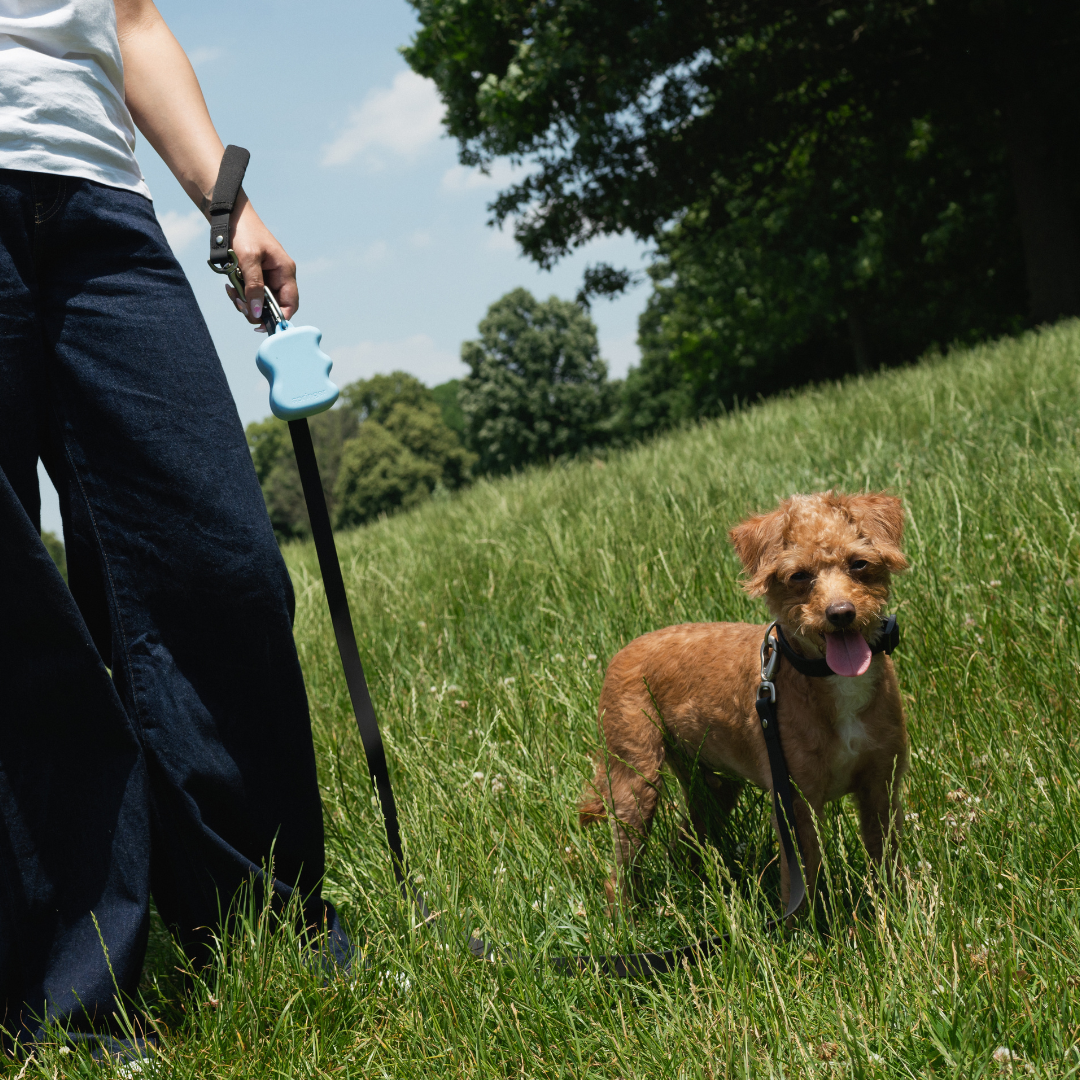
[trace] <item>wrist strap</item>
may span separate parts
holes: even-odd
[[[225,265],[233,260],[230,250],[230,220],[250,158],[249,150],[230,144],[226,148],[221,162],[210,205],[211,242],[209,263]]]

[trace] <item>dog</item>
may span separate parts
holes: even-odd
[[[774,677],[780,735],[789,773],[797,788],[795,820],[810,897],[821,857],[812,817],[820,816],[825,804],[851,793],[856,799],[863,842],[873,863],[897,869],[902,818],[901,782],[908,766],[908,741],[898,684],[890,656],[870,653],[882,631],[881,615],[889,599],[891,576],[908,568],[901,550],[903,510],[899,499],[884,493],[857,494],[825,493],[792,496],[772,511],[745,519],[728,533],[745,570],[744,589],[763,600],[790,645],[807,659],[824,657],[834,674],[819,679],[803,675],[782,658]],[[659,802],[661,768],[667,764],[686,792],[690,827],[702,841],[729,816],[746,782],[771,792],[770,762],[755,705],[761,674],[760,648],[768,626],[739,623],[689,623],[645,633],[623,648],[607,666],[597,716],[603,747],[578,808],[582,827],[611,818],[617,864],[606,887],[611,913],[632,904],[634,865],[645,843]],[[781,849],[781,880],[784,905],[788,904],[790,871]]]

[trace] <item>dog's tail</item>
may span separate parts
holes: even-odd
[[[583,795],[579,807],[579,825],[584,828],[607,819],[607,807],[604,801],[590,784]]]

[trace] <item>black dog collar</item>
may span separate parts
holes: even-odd
[[[801,674],[811,677],[827,677],[835,674],[824,658],[816,659],[806,658],[797,653],[787,640],[780,625],[775,623],[776,641],[783,656]],[[899,643],[899,632],[897,616],[891,615],[881,619],[881,632],[877,643],[870,650],[872,654],[884,653],[889,656]]]

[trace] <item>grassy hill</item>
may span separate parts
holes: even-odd
[[[1080,762],[1077,745],[1080,578],[1080,324],[1070,324],[896,371],[777,399],[623,454],[495,482],[338,538],[362,653],[386,736],[411,864],[441,913],[437,931],[415,929],[397,897],[310,546],[286,549],[298,596],[296,632],[311,699],[328,826],[328,886],[371,962],[325,988],[286,935],[268,936],[257,919],[229,946],[230,964],[210,971],[186,1000],[161,945],[147,982],[148,999],[171,1033],[162,1067],[169,1076],[970,1077],[1016,1073],[1064,1078],[1080,1072]],[[602,884],[610,860],[607,830],[579,831],[573,809],[596,744],[595,707],[606,659],[639,632],[684,620],[764,620],[764,608],[743,595],[726,530],[744,515],[791,493],[831,487],[889,489],[905,498],[910,572],[895,583],[903,636],[896,659],[913,745],[903,887],[874,906],[866,898],[866,866],[852,807],[834,803],[823,826],[835,916],[833,935],[764,932],[779,890],[764,795],[747,792],[727,841],[696,878],[670,843],[680,814],[671,789],[645,862],[646,892],[635,925],[614,930],[604,911]],[[667,946],[730,929],[732,946],[697,969],[631,985],[588,974],[563,979],[536,965],[544,954]],[[461,944],[473,928],[518,950],[508,966],[475,963]]]

